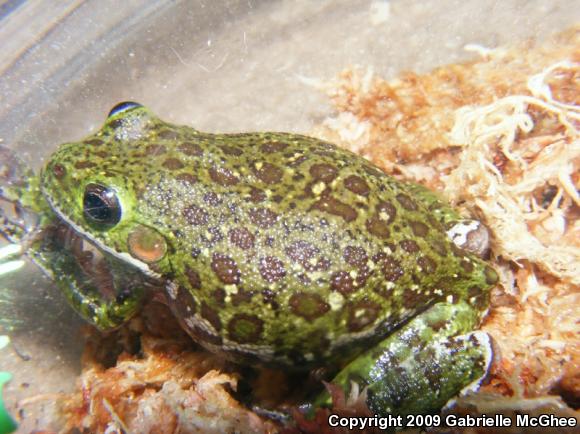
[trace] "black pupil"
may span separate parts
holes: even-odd
[[[83,203],[84,212],[88,219],[93,222],[102,224],[113,225],[119,222],[121,215],[121,209],[119,205],[118,200],[114,192],[106,187],[95,184],[91,184],[86,187]]]

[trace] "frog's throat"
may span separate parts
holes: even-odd
[[[68,225],[80,236],[92,244],[96,248],[101,251],[105,252],[137,268],[149,277],[161,280],[162,278],[161,274],[154,271],[145,263],[135,258],[128,253],[118,251],[103,244],[96,238],[91,236],[87,233],[79,226],[66,216],[51,200],[46,193],[43,188],[41,188],[43,195],[50,207],[60,219]]]

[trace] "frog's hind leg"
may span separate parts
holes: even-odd
[[[342,389],[348,397],[352,382],[357,383],[360,389],[366,388],[366,403],[373,414],[384,415],[434,414],[440,411],[450,399],[460,394],[462,390],[476,389],[487,375],[493,356],[491,339],[487,333],[478,331],[470,332],[479,322],[479,314],[464,302],[454,303],[438,303],[389,336],[375,347],[362,354],[343,369],[331,382]],[[330,406],[330,396],[325,392],[315,401],[315,406]]]

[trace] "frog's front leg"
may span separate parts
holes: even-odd
[[[102,330],[114,329],[124,323],[139,311],[148,293],[147,288],[153,284],[138,270],[109,254],[101,252],[89,242],[83,239],[70,228],[62,224],[55,224],[45,229],[44,233],[31,247],[27,253],[55,282],[72,306],[82,317]]]
[[[439,412],[450,399],[458,395],[464,389],[477,387],[486,376],[492,360],[491,338],[484,332],[471,332],[479,322],[479,314],[464,301],[455,304],[447,303],[436,304],[371,349],[361,355],[345,367],[332,381],[348,395],[352,382],[357,382],[361,389],[366,388],[366,402],[372,414],[385,415],[431,414]],[[330,406],[330,396],[325,392],[318,397],[315,406]]]

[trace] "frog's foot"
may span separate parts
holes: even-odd
[[[440,411],[449,400],[466,390],[475,390],[487,376],[493,357],[491,338],[485,333],[480,331],[463,333],[473,328],[477,321],[477,316],[466,303],[453,304],[439,303],[417,317],[372,349],[364,353],[344,368],[331,383],[342,388],[347,396],[350,392],[351,384],[356,383],[361,389],[366,388],[366,403],[372,414],[387,415],[432,414]],[[315,401],[315,406],[329,406],[330,396],[325,392]]]

